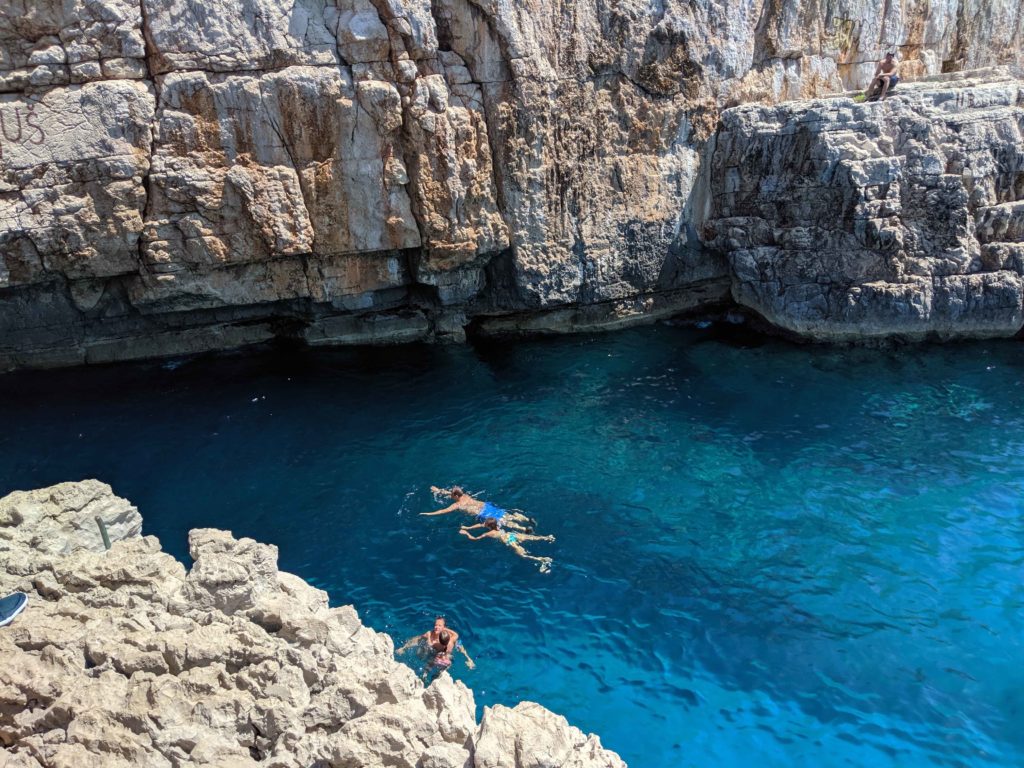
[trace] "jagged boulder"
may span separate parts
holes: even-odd
[[[500,705],[485,709],[475,743],[474,768],[582,768],[586,766],[606,768],[625,768],[625,764],[617,755],[602,748],[599,739],[592,735],[588,736],[568,724],[565,719],[532,702],[524,702],[511,709]]]

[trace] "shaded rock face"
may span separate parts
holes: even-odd
[[[487,709],[477,725],[472,692],[445,672],[426,689],[410,669],[394,660],[392,639],[363,626],[352,606],[329,608],[327,594],[277,569],[277,548],[212,529],[193,530],[188,541],[194,564],[189,571],[161,550],[155,537],[140,537],[138,512],[101,482],[85,481],[0,498],[1,591],[20,589],[30,594],[29,607],[0,637],[0,765],[30,768],[66,766],[195,766],[295,768],[313,766],[397,766],[407,768],[529,768],[558,765],[579,768],[625,768],[618,757],[556,715],[533,703]],[[83,516],[102,513],[111,523],[112,550],[106,552],[78,529]]]
[[[734,274],[734,299],[758,312],[775,325],[812,339],[847,341],[876,337],[941,338],[1014,335],[1024,322],[1024,82],[990,73],[985,82],[900,85],[896,95],[881,103],[858,104],[845,98],[767,108],[749,107],[726,111],[712,162],[713,215],[706,224],[715,245],[725,252]]]
[[[461,339],[472,320],[482,332],[617,326],[725,299],[729,281],[727,266],[699,237],[706,200],[707,157],[721,107],[736,103],[810,97],[864,83],[884,50],[897,48],[909,75],[993,64],[1024,64],[1024,24],[1016,0],[952,0],[924,9],[914,0],[836,5],[819,0],[575,3],[474,0],[137,0],[0,0],[0,367],[45,366],[156,356],[238,346],[287,335],[314,344]]]

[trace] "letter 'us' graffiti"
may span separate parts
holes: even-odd
[[[36,105],[20,106],[0,105],[0,159],[3,159],[4,149],[14,145],[42,145],[46,139],[45,131],[39,123],[39,117],[34,111]]]

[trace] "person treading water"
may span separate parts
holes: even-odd
[[[431,491],[436,494],[447,494],[453,499],[453,503],[447,507],[433,512],[419,513],[424,516],[434,516],[447,514],[457,511],[461,511],[474,516],[479,524],[483,524],[489,519],[495,520],[501,527],[524,533],[533,533],[536,521],[522,513],[512,510],[505,510],[489,502],[477,500],[457,486],[447,489],[431,486]]]
[[[452,662],[452,652],[457,651],[463,654],[466,660],[467,667],[471,670],[475,669],[475,664],[459,639],[459,635],[455,630],[447,628],[445,617],[438,616],[435,620],[433,628],[427,632],[408,639],[401,647],[396,650],[396,655],[400,655],[410,648],[419,646],[421,658],[429,658],[423,673],[424,680],[431,675],[435,676],[450,667]]]
[[[495,519],[490,518],[481,523],[471,526],[464,526],[460,527],[460,533],[470,539],[475,541],[487,538],[496,538],[510,548],[521,557],[540,562],[539,570],[543,573],[549,572],[553,558],[536,556],[527,552],[519,542],[526,541],[545,541],[552,542],[556,540],[554,536],[541,536],[524,533],[507,532],[500,529]],[[486,528],[487,532],[479,536],[474,536],[469,533],[470,530],[482,527]]]

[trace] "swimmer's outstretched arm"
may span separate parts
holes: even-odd
[[[486,525],[482,523],[477,523],[470,526],[460,526],[460,531],[467,531],[476,529],[481,528],[486,528]]]
[[[443,509],[432,512],[420,513],[420,515],[425,516],[433,516],[445,514],[455,511],[459,506],[458,502],[456,502]]]
[[[467,667],[471,670],[475,669],[475,662],[471,659],[463,644],[456,645],[456,649],[463,654],[466,660]]]
[[[469,533],[467,529],[461,527],[459,533],[474,541],[494,536],[498,532],[494,531],[489,531],[485,533],[480,536],[474,536]]]
[[[400,648],[396,649],[395,654],[401,654],[410,648],[415,646],[421,642],[426,635],[417,635],[407,640]]]

